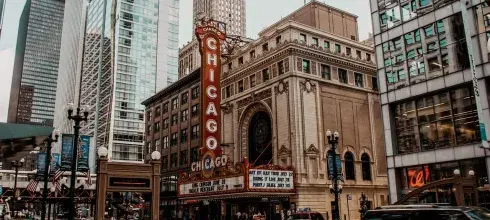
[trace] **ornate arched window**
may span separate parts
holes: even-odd
[[[362,167],[362,174],[363,180],[371,180],[371,167],[369,155],[367,153],[363,153],[361,157]]]
[[[355,172],[354,157],[352,153],[350,152],[346,152],[344,156],[345,166],[345,176],[346,180],[355,180]]]

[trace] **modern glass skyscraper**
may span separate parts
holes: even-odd
[[[177,48],[178,24],[178,0],[92,0],[88,7],[86,27],[84,57],[80,95],[81,105],[88,105],[92,106],[89,122],[82,128],[82,132],[97,138],[97,147],[104,146],[109,149],[109,158],[114,161],[120,161],[143,162],[144,108],[140,103],[155,93],[157,86],[162,87],[174,81],[170,75],[172,60],[172,39],[175,39],[175,48]],[[175,79],[177,76],[177,52],[175,52]]]
[[[65,0],[27,0],[19,22],[18,36],[10,97],[8,117],[8,122],[52,126],[55,106],[60,46]]]

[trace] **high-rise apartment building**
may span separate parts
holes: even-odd
[[[162,88],[177,79],[178,6],[179,0],[164,1],[154,0],[143,1],[125,0],[92,0],[88,7],[86,26],[84,53],[80,97],[80,105],[91,105],[89,121],[82,129],[82,133],[93,136],[97,141],[97,147],[104,146],[109,149],[109,158],[114,161],[143,162],[144,107],[140,103],[155,93],[158,88]]]
[[[193,21],[199,20],[201,15],[202,16],[223,22],[227,24],[227,35],[236,35],[246,37],[246,9],[245,0],[193,0]],[[194,27],[192,27],[192,33],[194,33]]]
[[[55,105],[60,47],[65,0],[27,0],[20,19],[19,25],[13,76],[10,97],[8,117],[8,122],[52,126],[54,114]]]
[[[382,111],[391,203],[396,202],[409,193],[426,184],[454,176],[454,172],[457,168],[463,177],[467,177],[474,173],[478,187],[487,188],[490,164],[490,158],[487,151],[481,148],[481,137],[476,102],[480,100],[486,127],[486,136],[490,137],[488,98],[490,87],[486,78],[489,74],[489,54],[486,48],[486,43],[490,35],[489,8],[482,0],[471,1],[462,9],[460,1],[426,0],[370,0],[372,17]],[[453,187],[449,184],[435,190],[427,189],[418,197],[419,202],[451,202]],[[469,53],[473,54],[480,97],[475,96],[469,62]],[[469,51],[466,42],[462,11],[467,12],[469,32],[471,39],[473,51]],[[479,191],[479,199],[487,199],[489,195],[483,190]]]

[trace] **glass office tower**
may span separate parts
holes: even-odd
[[[114,161],[143,162],[144,107],[141,102],[155,93],[159,81],[168,79],[164,75],[168,73],[165,68],[157,68],[157,63],[169,63],[170,61],[167,57],[170,52],[164,53],[168,45],[169,33],[167,29],[161,30],[169,26],[169,10],[167,1],[151,0],[92,0],[88,7],[85,40],[84,60],[83,65],[80,96],[80,105],[91,105],[89,122],[82,128],[82,132],[97,138],[97,147],[104,146],[109,149],[109,158]],[[167,33],[167,36],[159,36],[160,32]],[[172,1],[177,5],[179,1]],[[174,23],[178,23],[178,18]]]
[[[19,21],[19,25],[13,74],[9,105],[8,122],[49,126],[53,125],[56,94],[61,35],[62,30],[65,0],[27,0]]]

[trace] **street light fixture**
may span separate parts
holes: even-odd
[[[337,165],[337,158],[336,160],[337,155],[336,151],[338,146],[339,132],[335,131],[332,136],[332,132],[328,129],[326,133],[327,135],[328,144],[329,144],[331,148],[330,152],[332,160],[333,160],[332,164],[333,174],[332,179],[332,183],[329,187],[332,194],[334,194],[334,206],[332,212],[332,219],[335,220],[340,220],[339,200],[339,196],[342,192],[342,186],[337,182],[340,180]],[[328,159],[328,154],[327,157]]]
[[[42,202],[41,219],[45,219],[46,215],[46,209],[45,207],[48,195],[48,191],[49,167],[51,163],[51,155],[52,143],[54,143],[58,142],[59,137],[60,133],[60,130],[56,129],[53,133],[54,133],[54,138],[52,135],[48,136],[45,140],[47,144],[46,149],[46,154],[44,172],[44,180],[43,187]]]
[[[82,108],[78,107],[76,109],[76,113],[77,114],[73,115],[74,111],[74,104],[69,102],[68,107],[68,119],[74,121],[74,141],[72,154],[71,169],[71,177],[69,195],[70,202],[69,207],[69,219],[73,220],[76,216],[75,188],[75,183],[77,175],[77,159],[78,147],[79,131],[81,127],[80,124],[83,121],[88,121],[88,117],[90,106],[82,106]]]
[[[23,167],[25,160],[23,157],[21,160],[17,161],[12,161],[12,168],[13,166],[15,170],[14,181],[14,196],[18,196],[17,193],[17,184],[18,172],[19,168]],[[14,212],[14,217],[17,217],[17,212],[15,203],[16,203],[14,198],[12,201],[12,209],[13,209],[15,213]]]

